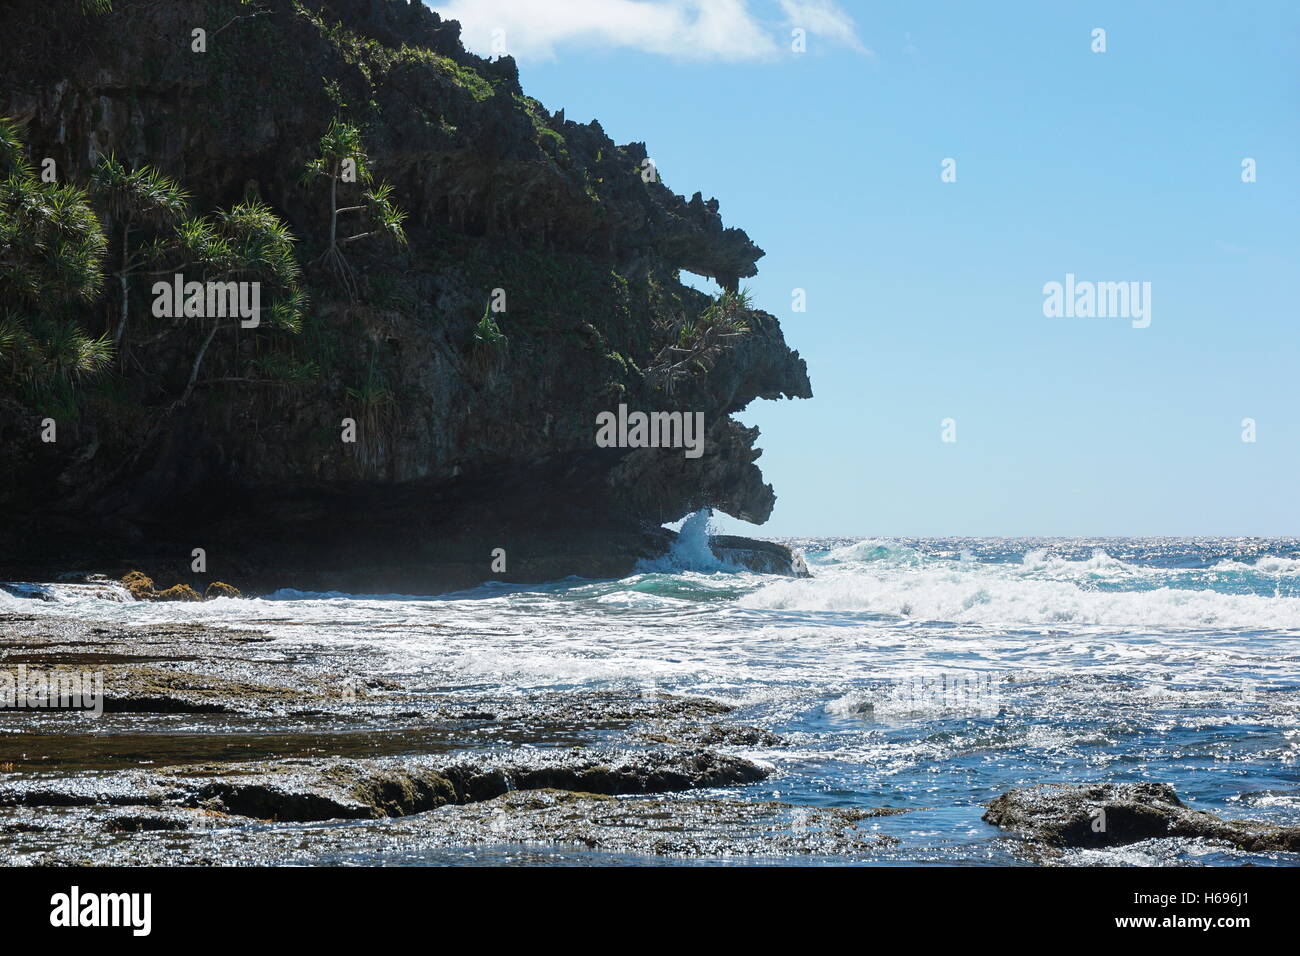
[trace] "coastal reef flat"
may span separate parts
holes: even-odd
[[[94,667],[104,676],[103,716],[37,709],[6,711],[0,741],[0,859],[10,865],[368,862],[429,863],[459,847],[493,848],[488,859],[510,850],[542,860],[570,852],[677,858],[851,854],[895,841],[871,829],[871,821],[896,811],[798,808],[778,801],[745,799],[743,787],[768,777],[773,768],[743,751],[778,741],[770,732],[733,723],[726,703],[678,695],[546,693],[449,703],[388,678],[365,676],[365,657],[307,658],[286,652],[258,631],[190,625],[116,627],[36,616],[6,615],[0,621],[4,665],[46,670]]]

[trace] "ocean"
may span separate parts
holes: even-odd
[[[785,802],[799,808],[903,808],[912,812],[873,819],[869,828],[898,840],[854,855],[853,861],[880,864],[1014,864],[1017,842],[980,819],[986,803],[1006,790],[1043,783],[1164,782],[1191,806],[1230,817],[1300,824],[1300,539],[1147,538],[1065,539],[827,538],[783,539],[805,554],[812,578],[773,578],[719,565],[706,546],[705,518],[689,520],[672,556],[623,580],[566,580],[530,587],[495,584],[440,597],[278,591],[264,598],[189,604],[133,603],[107,590],[55,584],[32,589],[44,602],[0,592],[0,611],[76,617],[124,625],[194,622],[264,630],[272,654],[329,668],[331,661],[360,659],[366,672],[416,688],[431,701],[494,702],[607,692],[704,697],[734,706],[730,722],[771,732],[735,751],[774,769],[765,781],[725,791],[731,799]],[[1160,839],[1107,849],[1070,851],[1060,862],[1083,864],[1295,864],[1293,855],[1251,853],[1184,839]],[[512,745],[570,747],[575,742],[552,729]],[[501,854],[477,849],[474,859],[501,863]]]

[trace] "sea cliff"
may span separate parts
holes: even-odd
[[[75,320],[86,335],[115,343],[104,370],[33,384],[0,376],[0,563],[8,576],[81,568],[120,573],[137,566],[159,577],[297,586],[429,591],[502,580],[619,575],[669,546],[661,525],[708,506],[757,523],[767,520],[776,497],[755,463],[757,432],[732,417],[756,399],[812,396],[805,364],[786,344],[777,318],[753,307],[739,287],[763,253],[741,229],[725,227],[716,201],[678,195],[662,182],[642,143],[615,144],[596,122],[576,123],[525,94],[511,58],[485,60],[463,49],[457,24],[407,0],[115,0],[111,2],[10,3],[0,69],[0,116],[12,119],[32,169],[84,190],[104,232],[102,290],[76,305]],[[130,171],[148,166],[188,195],[181,223],[251,204],[282,224],[293,245],[300,321],[254,328],[154,317],[150,289],[160,267],[118,274],[137,247],[167,241],[167,225],[132,219],[93,187],[106,156]],[[400,221],[401,242],[369,237],[350,246],[342,269],[329,258],[333,212],[331,189],[305,176],[334,128],[355,130],[373,182]],[[622,403],[633,409],[704,414],[703,454],[689,459],[678,449],[597,446],[594,423]],[[715,279],[728,292],[712,299],[680,282],[682,270]],[[202,549],[207,575],[193,572],[193,549]],[[57,441],[41,441],[45,421],[57,423]]]

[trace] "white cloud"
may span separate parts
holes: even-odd
[[[506,51],[520,59],[552,59],[561,47],[603,48],[608,50],[631,49],[674,58],[740,61],[776,57],[785,47],[785,38],[762,24],[751,9],[751,0],[564,0],[558,3],[553,0],[426,0],[429,6],[448,19],[461,21],[465,46],[483,56],[498,52],[493,39],[503,40]],[[851,21],[831,0],[778,0],[793,24],[795,7],[809,32],[864,52]]]
[[[870,51],[864,46],[858,36],[856,27],[851,17],[832,0],[779,0],[786,15],[788,25],[792,27],[802,27],[812,36],[821,37],[865,55],[870,55]]]

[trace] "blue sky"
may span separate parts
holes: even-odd
[[[463,19],[470,48],[488,55],[494,30],[518,60],[525,90],[575,121],[597,118],[616,142],[645,141],[669,187],[718,197],[726,224],[742,226],[767,253],[749,286],[808,362],[816,396],[812,401],[757,402],[741,417],[762,429],[763,469],[780,497],[763,535],[1300,535],[1300,150],[1300,5],[1293,3],[875,3],[780,0],[456,0],[429,5]],[[1069,273],[1082,280],[1151,282],[1151,325],[1138,330],[1125,318],[1046,318],[1042,286]],[[790,51],[790,30],[803,23],[808,52]],[[794,288],[807,289],[807,312],[790,310]],[[1257,182],[1240,181],[1245,157],[1257,162]],[[941,442],[941,422],[956,420],[956,442]],[[957,182],[941,182],[941,163],[957,162]],[[1093,53],[1092,30],[1106,30],[1106,53]],[[1256,421],[1256,442],[1242,442],[1244,418]]]

